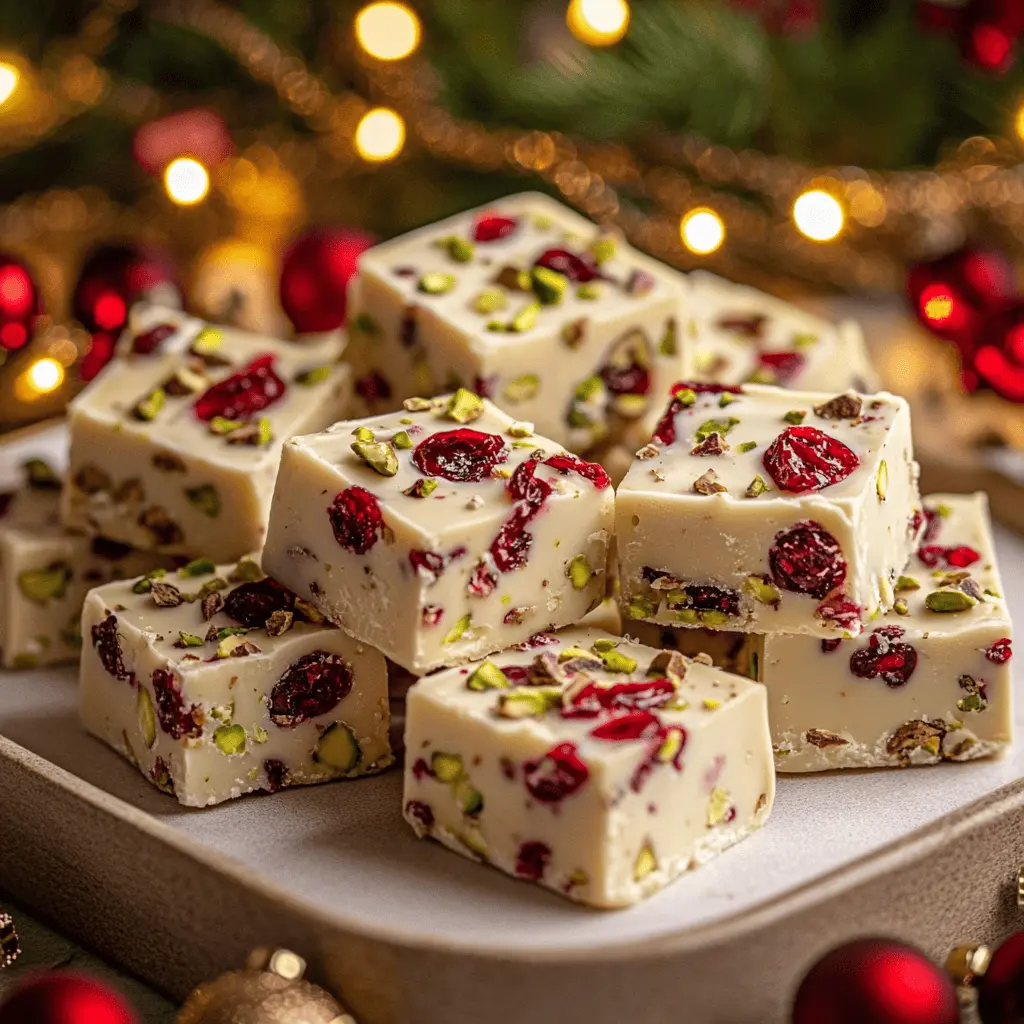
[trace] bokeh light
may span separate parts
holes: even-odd
[[[837,237],[843,229],[845,216],[842,206],[836,198],[823,190],[816,189],[804,193],[795,202],[793,208],[793,217],[799,231],[812,240],[821,242],[830,241]]]
[[[0,107],[14,94],[20,79],[20,73],[16,67],[6,62],[0,62]]]
[[[406,132],[404,120],[394,111],[388,108],[379,107],[370,110],[361,119],[355,132],[355,146],[360,156],[365,160],[372,162],[384,162],[392,159],[400,153],[404,145]]]
[[[926,287],[920,292],[919,305],[922,316],[929,325],[939,329],[958,330],[964,326],[965,312],[951,288],[945,283],[937,282]]]
[[[571,0],[567,11],[566,20],[571,32],[580,41],[591,46],[609,46],[621,40],[627,32],[630,19],[630,9],[626,0]]]
[[[357,39],[362,48],[373,58],[384,61],[400,60],[414,52],[419,44],[422,32],[417,14],[404,4],[395,2],[376,2],[368,5],[359,12],[355,21],[355,30]]]
[[[179,205],[193,205],[199,203],[207,196],[210,186],[210,179],[207,170],[199,161],[189,157],[181,157],[172,161],[165,170],[164,175],[165,188],[172,201]]]
[[[700,255],[706,255],[714,252],[721,247],[725,238],[725,226],[720,216],[714,211],[708,208],[699,208],[689,212],[682,220],[680,229],[682,241],[691,252]]]
[[[26,372],[26,381],[28,388],[36,394],[45,394],[56,390],[64,380],[64,368],[58,360],[48,357],[37,360],[31,364]]]

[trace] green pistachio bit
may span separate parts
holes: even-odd
[[[647,396],[641,395],[616,395],[613,400],[613,405],[616,412],[626,418],[636,419],[646,410],[648,402]]]
[[[955,613],[969,610],[978,603],[975,599],[959,590],[940,590],[926,595],[925,604],[928,610],[939,613]]]
[[[177,570],[177,575],[182,578],[192,578],[213,573],[216,567],[213,561],[207,558],[202,558],[191,561]]]
[[[400,431],[392,437],[391,442],[394,448],[403,450],[413,448],[413,441],[407,431]]]
[[[464,814],[471,816],[476,816],[483,810],[484,804],[483,795],[465,779],[459,779],[453,787],[453,793]]]
[[[253,740],[258,744],[266,743],[269,738],[269,734],[266,729],[259,725],[255,725],[253,732]]]
[[[445,408],[448,417],[456,422],[463,424],[473,422],[483,414],[484,408],[483,401],[476,393],[464,388],[459,388],[451,397],[446,404]]]
[[[893,610],[900,615],[905,615],[909,614],[909,606],[907,601],[901,597],[895,600],[893,606]]]
[[[396,453],[390,443],[382,442],[370,442],[356,441],[351,444],[352,451],[367,465],[380,475],[390,477],[396,475],[399,467]]]
[[[658,349],[660,355],[667,356],[674,356],[678,354],[677,330],[675,318],[669,318],[659,344]]]
[[[538,394],[541,382],[538,376],[533,374],[528,374],[512,380],[503,390],[503,396],[508,402],[518,403],[531,400]]]
[[[436,478],[425,478],[417,479],[411,486],[403,490],[404,495],[416,498],[426,498],[437,489],[438,483]]]
[[[524,333],[532,329],[536,324],[541,307],[540,302],[532,302],[523,307],[513,318],[509,323],[507,329],[512,332],[517,333]]]
[[[219,641],[215,654],[216,659],[225,659],[232,656],[234,649],[247,642],[244,637],[245,630],[242,630],[238,633],[233,632]]]
[[[615,672],[630,673],[636,670],[638,664],[637,660],[630,657],[615,649],[601,653],[601,659],[606,669],[611,672]]]
[[[150,421],[154,420],[166,402],[166,392],[161,388],[156,388],[134,406],[132,412],[135,418],[144,421]]]
[[[152,588],[152,584],[155,579],[163,578],[166,574],[166,569],[160,568],[152,571],[136,580],[132,587],[132,591],[137,594],[141,594],[150,592]]]
[[[152,748],[156,739],[156,718],[152,700],[145,686],[140,684],[138,689],[137,700],[137,713],[139,726],[146,748]]]
[[[228,626],[217,629],[216,634],[216,639],[222,641],[230,637],[237,636],[245,636],[248,632],[248,628],[240,626]]]
[[[261,446],[268,444],[273,440],[272,428],[270,419],[266,417],[260,417],[257,422],[258,433],[257,444]]]
[[[723,392],[720,397],[718,404],[720,408],[724,408],[730,405],[737,400],[736,395],[731,392]]]
[[[207,516],[213,518],[218,516],[221,509],[221,503],[218,491],[213,485],[208,484],[192,488],[186,488],[185,493],[187,500]]]
[[[686,734],[682,729],[672,728],[668,732],[658,749],[656,756],[658,761],[662,763],[669,763],[673,761],[683,748],[685,742]]]
[[[743,442],[736,446],[736,450],[741,453],[745,453],[753,450],[758,447],[758,443],[754,441],[746,441],[748,442]]]
[[[936,514],[943,518],[948,518],[952,513],[952,507],[946,504],[938,504],[934,510]]]
[[[987,703],[979,692],[970,693],[957,701],[956,706],[961,712],[979,712],[984,711],[987,707]]]
[[[508,679],[499,667],[490,660],[486,660],[468,676],[466,684],[468,689],[476,691],[482,691],[492,689],[501,689],[508,688],[510,684]]]
[[[309,386],[324,382],[328,379],[331,373],[331,367],[327,366],[318,366],[302,372],[296,375],[295,379],[295,383],[303,386]]]
[[[728,793],[723,789],[715,787],[709,796],[706,813],[706,823],[709,828],[722,824],[728,816],[730,802]]]
[[[600,638],[592,644],[594,651],[600,654],[615,649],[618,645],[618,641],[610,638]]]
[[[607,262],[615,257],[617,250],[617,239],[613,236],[602,236],[595,239],[590,246],[590,252],[596,263],[601,264]]]
[[[72,574],[69,566],[62,562],[56,562],[45,568],[21,571],[17,576],[19,590],[29,600],[42,605],[52,599],[60,599],[65,595],[67,586]]]
[[[531,286],[534,293],[542,305],[554,305],[560,303],[568,284],[568,277],[558,272],[542,266],[532,268],[531,274]]]
[[[602,293],[602,289],[599,283],[595,282],[586,282],[579,285],[576,290],[576,297],[581,300],[586,301],[593,301],[599,299]]]
[[[656,605],[650,600],[643,598],[634,598],[629,603],[627,607],[627,614],[630,619],[641,619],[653,618],[656,613]]]
[[[635,861],[633,875],[635,882],[639,883],[645,878],[657,869],[658,865],[655,855],[649,841],[640,850]]]
[[[780,591],[774,586],[769,583],[761,576],[752,575],[747,577],[745,584],[745,589],[757,603],[768,605],[778,605],[781,599]]]
[[[60,632],[60,637],[65,644],[71,647],[81,647],[82,643],[82,636],[79,616],[75,615],[68,622],[68,623]]]
[[[357,767],[362,757],[362,753],[352,729],[345,722],[335,722],[324,731],[317,742],[315,753],[315,760],[337,771],[346,773],[351,772]]]
[[[577,386],[574,393],[575,400],[581,402],[585,402],[601,393],[604,389],[604,385],[601,377],[595,375],[584,379]]]
[[[365,312],[361,312],[352,319],[350,326],[350,330],[363,334],[371,338],[379,338],[382,332],[379,325],[373,316]]]
[[[701,624],[709,628],[720,628],[728,623],[730,616],[724,612],[716,610],[698,610],[698,618]]]
[[[511,436],[517,438],[527,438],[533,436],[533,424],[526,422],[516,421],[509,426],[507,432]]]
[[[876,477],[876,492],[880,501],[884,501],[886,497],[888,486],[888,470],[886,460],[881,460]]]
[[[585,659],[594,660],[594,655],[582,648],[574,647],[569,647],[562,650],[559,654],[558,658],[559,662],[563,662],[580,658]]]
[[[213,353],[220,347],[223,337],[222,333],[219,329],[212,327],[204,327],[196,336],[191,345],[191,350],[194,354],[201,355],[208,355]]]
[[[471,613],[467,613],[458,619],[457,621],[445,636],[442,641],[443,644],[451,644],[457,642],[463,635],[470,626],[472,619]]]
[[[24,461],[22,466],[28,486],[33,489],[54,490],[59,490],[61,485],[60,479],[53,469],[45,460],[38,458],[31,458]]]
[[[769,491],[771,489],[760,474],[756,474],[747,489],[746,494],[747,497],[755,498]]]
[[[431,758],[431,770],[438,781],[449,784],[457,781],[465,775],[463,760],[460,755],[441,752],[435,752]]]
[[[689,388],[683,388],[673,393],[673,397],[683,406],[692,406],[696,401],[696,392]]]
[[[230,420],[223,417],[215,416],[209,422],[209,431],[220,436],[226,435],[244,426],[244,421],[236,420]]]
[[[429,294],[440,295],[450,291],[455,287],[456,281],[455,276],[449,273],[431,272],[423,275],[420,279],[418,285],[419,291]]]
[[[510,693],[499,694],[497,712],[501,717],[515,719],[541,716],[554,709],[561,707],[561,690],[556,687],[530,687],[516,690]]]
[[[356,428],[352,433],[353,435],[358,441],[371,442],[375,441],[375,434],[371,429],[362,426]]]
[[[491,332],[502,332],[506,330],[506,326],[504,322],[496,319],[491,319],[486,325],[486,329]]]
[[[216,745],[227,756],[243,754],[246,748],[246,734],[244,728],[237,724],[219,726],[214,732],[214,741]]]
[[[465,263],[470,261],[474,255],[475,247],[471,241],[463,237],[453,235],[440,240],[437,244],[448,252],[449,256],[456,262]]]
[[[262,580],[265,576],[257,562],[252,559],[247,557],[242,557],[228,576],[228,581],[232,583],[247,582],[256,582]]]
[[[784,421],[793,425],[799,425],[803,423],[806,417],[806,410],[790,410],[783,417]]]
[[[712,419],[707,420],[697,428],[695,438],[698,443],[705,441],[714,433],[718,433],[724,438],[734,426],[740,423],[740,420],[730,416],[727,420],[719,421]]]
[[[698,621],[698,614],[696,609],[690,608],[685,608],[673,614],[674,619],[686,625],[696,625]]]
[[[804,348],[811,347],[818,343],[819,339],[817,335],[810,333],[798,333],[793,336],[792,341],[795,348]]]
[[[897,578],[894,588],[895,592],[908,591],[912,591],[920,589],[920,583],[915,578],[908,576],[902,575]]]
[[[484,315],[495,313],[506,308],[508,302],[506,294],[501,289],[493,287],[484,288],[473,300],[472,306],[475,311]]]
[[[586,555],[580,554],[575,556],[569,561],[566,572],[567,577],[571,580],[574,589],[580,590],[586,587],[595,574]]]
[[[203,646],[205,642],[203,638],[184,631],[179,631],[178,634],[179,639],[174,646],[183,648]]]

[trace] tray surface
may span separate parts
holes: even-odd
[[[259,883],[361,932],[413,946],[425,945],[485,953],[547,956],[611,953],[631,944],[663,940],[740,915],[886,846],[1024,776],[1024,738],[1005,760],[902,770],[884,770],[780,777],[775,811],[762,831],[639,906],[615,912],[592,911],[458,857],[431,842],[417,840],[400,817],[401,772],[371,779],[289,790],[272,796],[252,796],[204,810],[188,810],[154,789],[128,764],[81,730],[77,718],[74,668],[0,674],[0,734],[167,826],[200,855],[214,851],[256,874]],[[1010,607],[1024,609],[1024,540],[997,527],[996,541]],[[52,450],[53,438],[40,436],[24,447],[25,455]],[[1024,730],[1019,701],[1017,729]]]

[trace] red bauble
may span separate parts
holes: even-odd
[[[978,994],[978,1010],[983,1024],[1021,1024],[1024,1020],[1024,932],[1017,932],[996,949],[985,974],[975,982]]]
[[[0,253],[0,348],[11,350],[21,348],[31,337],[37,317],[41,311],[41,304],[39,290],[26,265],[11,254]]]
[[[999,74],[1005,73],[1015,62],[1018,42],[1024,33],[1024,7],[1019,0],[968,0],[960,4],[951,4],[942,0],[919,0],[917,7],[918,23],[927,31],[948,33],[954,37],[965,61],[983,71]]]
[[[138,1020],[123,997],[105,985],[86,976],[69,971],[58,971],[33,975],[15,987],[0,1005],[0,1024],[139,1024]]]
[[[795,998],[792,1019],[793,1024],[946,1024],[957,1024],[959,1013],[957,993],[951,979],[916,948],[894,941],[883,939],[861,939],[848,943],[829,952],[811,968],[801,984]]]
[[[969,362],[964,364],[963,375],[965,387],[971,392],[980,386],[988,388],[1007,400],[1017,403],[1024,403],[1024,301],[1019,301],[1011,307],[988,318],[984,324]]]
[[[305,232],[290,245],[283,257],[280,284],[281,305],[298,333],[313,333],[333,330],[344,325],[346,313],[346,289],[349,281],[356,272],[358,256],[375,243],[373,237],[359,230],[322,228]]]

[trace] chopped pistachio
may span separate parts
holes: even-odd
[[[727,491],[726,486],[717,481],[717,474],[713,469],[709,469],[696,480],[693,485],[693,489],[696,493],[708,496],[718,493],[722,493]]]
[[[188,501],[209,517],[213,518],[218,516],[221,509],[221,503],[218,491],[213,485],[207,484],[191,488],[186,488],[184,492]]]
[[[636,670],[638,662],[634,659],[618,650],[614,649],[600,653],[600,657],[606,669],[611,672],[615,672],[630,673]]]
[[[581,402],[585,402],[601,393],[604,389],[604,385],[601,377],[595,375],[586,378],[579,383],[576,388],[574,394],[574,400]]]
[[[500,694],[498,700],[497,713],[502,717],[515,719],[541,716],[554,709],[561,707],[561,690],[557,687],[534,686]]]
[[[446,404],[445,408],[448,417],[456,422],[463,424],[473,422],[483,414],[484,409],[483,400],[472,391],[460,387],[451,397]]]
[[[153,580],[166,576],[166,569],[158,568],[143,576],[136,580],[132,587],[132,591],[137,594],[141,594],[150,592]]]
[[[540,378],[534,374],[528,374],[512,380],[503,390],[503,397],[508,401],[515,403],[532,400],[538,394],[540,387]]]
[[[618,641],[610,638],[598,638],[592,645],[593,649],[600,654],[615,649],[618,645]]]
[[[391,442],[394,447],[401,450],[410,449],[413,447],[413,442],[408,432],[403,430],[398,432],[392,437]]]
[[[762,604],[776,606],[780,603],[781,599],[780,591],[762,576],[752,575],[747,577],[745,584],[745,589],[755,601]]]
[[[161,387],[152,391],[142,399],[140,399],[132,409],[132,413],[135,418],[144,421],[153,421],[164,406],[166,399],[166,393]]]
[[[294,613],[290,611],[280,609],[274,611],[267,620],[264,626],[265,630],[269,636],[275,637],[280,636],[292,628],[294,620]]]
[[[228,581],[232,583],[247,582],[256,582],[265,578],[265,575],[256,561],[247,557],[242,557],[228,576]],[[204,571],[213,572],[212,568]]]
[[[356,441],[351,444],[351,449],[363,462],[380,475],[389,477],[397,475],[399,466],[395,451],[391,444],[386,442],[368,442]]]
[[[876,492],[880,501],[885,501],[888,487],[888,470],[886,460],[881,460],[876,477]]]
[[[674,391],[673,396],[682,406],[687,407],[693,405],[696,400],[696,392],[689,388],[681,388],[680,390]]]
[[[484,796],[465,779],[460,779],[454,784],[453,794],[463,813],[469,816],[476,816],[484,809]]]
[[[179,589],[171,584],[159,582],[152,582],[151,595],[154,603],[159,607],[176,607],[182,604],[184,600]]]
[[[542,305],[555,305],[561,302],[565,291],[568,285],[568,278],[563,274],[542,266],[536,266],[530,272],[532,290]]]
[[[706,824],[709,829],[725,822],[729,816],[729,794],[722,788],[714,787],[709,797],[706,812]]]
[[[532,436],[534,431],[534,423],[522,421],[514,421],[508,428],[508,434],[513,437],[518,438],[527,438]]]
[[[793,425],[799,425],[803,423],[807,414],[805,410],[789,410],[783,417],[784,421]]]
[[[431,758],[431,770],[437,780],[443,783],[450,784],[455,782],[462,778],[465,774],[463,759],[457,754],[452,754],[439,751],[434,753]]]
[[[324,382],[328,379],[332,371],[330,366],[318,366],[299,373],[295,378],[295,383],[304,386],[309,386]]]
[[[721,707],[722,701],[712,698],[704,698],[702,701],[703,708],[707,710],[716,710]]]
[[[63,562],[56,562],[43,569],[26,570],[19,573],[17,578],[19,590],[29,600],[39,604],[44,604],[49,600],[63,598],[72,575],[71,567]]]
[[[467,613],[458,619],[457,621],[445,636],[442,641],[443,644],[451,644],[457,642],[464,634],[470,626],[472,619],[471,613]]]
[[[591,301],[599,299],[602,293],[602,288],[600,284],[596,282],[586,282],[579,285],[576,290],[576,295],[580,300]]]
[[[484,315],[499,312],[506,308],[508,303],[507,296],[500,288],[490,287],[484,289],[473,299],[472,306],[475,311]]]
[[[226,755],[236,755],[245,753],[246,743],[246,734],[244,728],[237,724],[219,726],[214,732],[214,741],[217,747]]]
[[[220,347],[223,337],[222,331],[214,327],[209,326],[204,328],[197,334],[190,347],[190,351],[197,355],[211,355]]]
[[[754,450],[758,447],[758,443],[755,441],[748,441],[738,444],[736,447],[737,452],[744,453]]]
[[[640,850],[635,861],[633,876],[635,882],[639,883],[658,868],[658,864],[649,840]]]
[[[452,290],[456,284],[456,277],[450,273],[428,272],[421,277],[418,284],[419,292],[436,295],[444,294]]]
[[[926,608],[932,612],[941,613],[955,613],[969,610],[977,604],[976,600],[959,590],[940,590],[928,594],[925,599]]]
[[[374,432],[369,427],[361,426],[352,431],[352,435],[359,441],[372,442],[376,440]]]
[[[415,412],[429,411],[435,406],[431,400],[420,397],[411,397],[403,401],[403,407],[406,411]]]
[[[471,241],[463,237],[453,235],[440,240],[437,244],[446,251],[455,262],[465,263],[470,261],[474,255],[475,247]]]
[[[436,490],[438,483],[436,479],[431,477],[417,479],[412,485],[402,491],[404,495],[416,498],[426,498]]]
[[[361,312],[354,317],[350,326],[350,330],[363,334],[370,338],[379,338],[382,332],[376,320],[369,314],[365,312]]]
[[[218,416],[214,416],[209,423],[209,429],[212,433],[222,436],[239,429],[245,425],[244,421],[238,420],[231,420]]]
[[[184,631],[178,631],[178,640],[172,645],[177,648],[199,647],[204,645],[205,641],[203,638]]]
[[[911,591],[920,589],[921,584],[915,578],[901,574],[896,581],[894,589],[897,593],[903,591]]]
[[[745,492],[747,497],[756,498],[767,492],[771,489],[760,474],[756,474]]]
[[[944,504],[939,504],[934,508],[935,513],[942,518],[947,518],[952,514],[952,510],[951,506]]]
[[[734,426],[740,423],[740,420],[730,416],[727,420],[719,421],[712,419],[706,421],[698,427],[695,436],[696,442],[702,442],[706,440],[714,433],[717,433],[724,438]]]
[[[60,479],[53,469],[45,460],[36,457],[25,460],[22,465],[27,484],[31,489],[54,490],[59,490],[61,485]]]
[[[736,395],[731,392],[726,391],[721,394],[718,404],[720,408],[725,408],[737,400]]]
[[[636,619],[643,619],[652,618],[656,613],[657,609],[655,604],[649,600],[642,598],[634,598],[629,603],[627,607],[627,614],[629,618]]]
[[[595,574],[585,553],[574,556],[569,562],[566,571],[566,575],[571,581],[574,589],[580,590],[586,587]]]
[[[157,730],[155,710],[150,696],[145,686],[140,684],[138,688],[137,701],[137,713],[140,730],[146,747],[151,749],[155,742]]]
[[[792,341],[795,348],[806,348],[814,346],[819,340],[817,335],[810,333],[798,333],[793,336]]]
[[[496,664],[488,659],[470,674],[466,683],[468,690],[481,691],[492,689],[504,689],[510,686],[508,678]]]
[[[606,235],[607,236],[600,236],[593,241],[590,246],[590,252],[596,263],[600,265],[614,258],[617,251],[617,241],[615,237]]]
[[[192,578],[213,573],[216,567],[213,561],[207,558],[200,558],[191,561],[177,570],[177,575],[181,578]]]
[[[536,324],[541,307],[540,302],[531,302],[522,308],[513,318],[509,323],[507,329],[515,333],[524,333],[532,329]]]
[[[909,614],[909,606],[907,601],[902,598],[897,598],[893,605],[893,608],[896,613],[900,615],[905,615]]]
[[[311,603],[302,598],[297,596],[294,603],[295,610],[304,619],[309,622],[316,624],[323,624],[326,620],[325,616]]]

